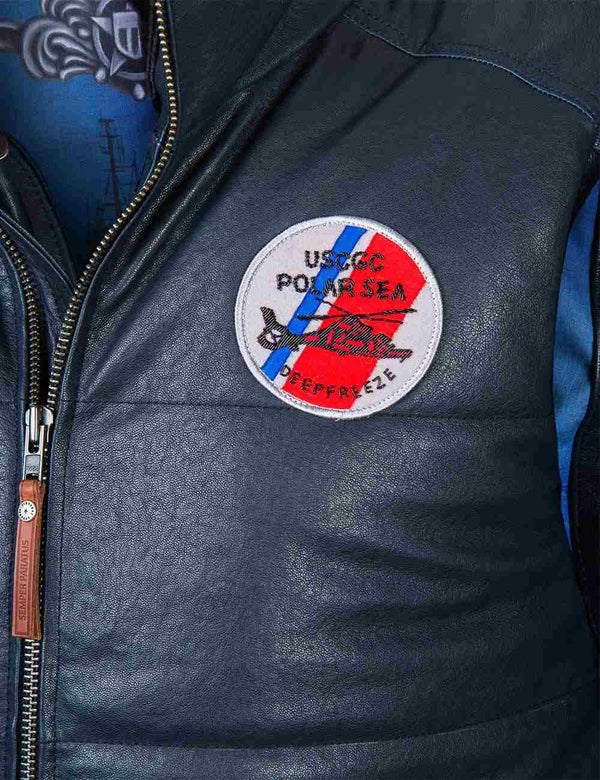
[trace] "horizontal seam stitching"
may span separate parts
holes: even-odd
[[[433,52],[433,47],[438,46],[447,46],[452,47],[459,51],[463,48],[476,49],[485,52],[495,53],[505,57],[512,62],[530,68],[531,70],[541,74],[548,74],[556,77],[561,83],[572,87],[595,99],[598,97],[595,93],[591,91],[584,86],[566,79],[556,71],[548,68],[542,68],[522,58],[518,58],[507,52],[493,47],[461,41],[432,40],[425,46],[418,50],[425,53]],[[388,27],[396,32],[408,43],[408,37],[405,31],[382,18],[373,12],[367,9],[358,2],[353,5],[361,11],[361,12]]]
[[[594,128],[599,128],[599,120],[596,112],[581,101],[577,102],[575,98],[568,97],[557,93],[550,88],[536,84],[528,77],[519,73],[505,65],[486,59],[479,55],[461,51],[451,52],[440,51],[436,52],[424,49],[419,51],[414,51],[396,41],[386,38],[378,31],[368,26],[366,22],[354,17],[350,11],[345,11],[345,17],[369,33],[374,35],[389,44],[413,57],[422,57],[461,59],[477,62],[503,71],[516,78],[542,94],[565,103],[582,113],[592,121]],[[404,34],[388,22],[375,16],[360,5],[356,5],[357,10],[385,27],[401,35]]]
[[[556,77],[559,82],[580,91],[595,101],[598,96],[584,86],[566,79],[557,72],[548,68],[542,68],[531,63],[526,60],[515,57],[508,52],[488,46],[473,43],[433,40],[427,47],[423,49],[424,53],[430,51],[432,46],[449,47],[449,50],[461,51],[459,47],[464,47],[468,49],[497,54],[518,65],[521,65],[538,74],[547,74]],[[586,108],[592,109],[586,104]]]
[[[421,47],[420,52],[433,52],[433,46],[447,46],[452,47],[459,51],[463,49],[476,49],[483,52],[488,52],[501,55],[516,64],[524,66],[537,73],[554,76],[559,82],[578,90],[595,100],[599,96],[581,84],[566,79],[555,70],[548,68],[542,68],[524,59],[516,57],[508,52],[489,46],[461,41],[447,41],[434,39]],[[354,2],[354,7],[369,17],[392,29],[400,35],[408,46],[408,36],[405,31],[362,6],[360,2]]]
[[[269,405],[233,404],[213,403],[202,403],[155,401],[113,401],[102,399],[98,399],[90,401],[62,399],[62,403],[84,406],[106,405],[111,406],[157,406],[203,408],[228,409],[248,409],[287,412],[299,411],[292,407]],[[398,418],[412,418],[485,421],[497,420],[502,421],[522,420],[539,421],[553,419],[553,412],[545,415],[525,416],[513,416],[509,415],[497,416],[441,415],[426,415],[417,413],[411,414],[380,412],[374,416],[382,416]]]
[[[228,751],[258,751],[299,750],[314,749],[341,746],[366,745],[375,745],[421,738],[457,734],[481,726],[497,723],[532,714],[544,709],[566,702],[596,683],[595,679],[587,682],[577,688],[552,698],[525,710],[520,710],[510,714],[496,718],[475,722],[453,729],[435,732],[427,732],[406,735],[379,740],[369,740],[353,742],[346,742],[314,743],[306,745],[283,745],[258,748],[210,747],[204,747],[189,745],[182,743],[171,743],[165,744],[130,742],[99,742],[59,740],[39,740],[43,744],[129,746],[161,748],[180,748],[205,752]]]

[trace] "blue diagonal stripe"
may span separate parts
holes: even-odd
[[[296,334],[302,334],[308,325],[308,320],[299,318],[314,315],[323,300],[309,289],[296,310],[287,327],[290,332]],[[333,247],[333,253],[350,253],[354,248],[366,230],[355,226],[346,226],[336,241]],[[282,347],[272,352],[261,368],[264,374],[272,380],[276,377],[291,354],[291,349],[287,347]],[[315,279],[313,287],[316,292],[323,293],[326,282],[335,280],[340,272],[339,266],[335,265],[330,269],[321,268]]]

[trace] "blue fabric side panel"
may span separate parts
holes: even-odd
[[[567,495],[571,459],[575,435],[586,412],[590,391],[590,372],[593,344],[593,329],[590,302],[590,266],[595,217],[599,200],[599,186],[598,183],[580,210],[574,222],[567,244],[559,296],[556,324],[554,365],[554,398],[558,443],[559,464],[561,481],[561,506],[569,540],[570,532]]]

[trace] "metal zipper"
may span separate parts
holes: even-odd
[[[157,31],[165,77],[168,102],[168,123],[166,136],[160,156],[147,180],[133,200],[111,226],[88,261],[77,283],[67,307],[54,353],[50,374],[47,401],[47,408],[54,414],[57,408],[60,385],[76,323],[87,291],[99,264],[112,244],[130,218],[135,214],[149,193],[153,189],[170,157],[175,139],[178,117],[176,91],[171,62],[167,27],[164,15],[164,0],[156,0],[154,4]]]
[[[31,416],[37,417],[36,411],[40,409],[41,387],[41,325],[38,296],[36,286],[23,258],[6,232],[0,228],[0,238],[17,272],[20,286],[25,302],[25,314],[27,330],[28,378],[28,401],[29,407],[26,418],[26,437],[24,453],[30,452],[29,439],[32,432]],[[21,768],[20,777],[25,778],[34,778],[32,773],[27,774],[27,767],[35,767],[40,657],[40,641],[25,639],[23,643],[23,666],[20,711],[20,730],[19,763]]]
[[[45,482],[47,477],[45,463],[52,422],[57,410],[61,383],[75,328],[86,294],[100,263],[129,220],[138,210],[158,181],[172,153],[178,122],[177,96],[172,67],[167,24],[165,18],[165,0],[154,0],[154,14],[161,59],[164,71],[168,106],[167,128],[158,159],[141,189],[108,230],[83,269],[68,304],[52,359],[45,407],[41,405],[41,329],[40,306],[35,283],[22,257],[7,233],[0,228],[0,238],[17,272],[25,302],[28,346],[28,403],[23,470],[24,478],[36,474],[39,480]],[[41,654],[41,639],[23,639],[23,659],[19,715],[20,727],[18,752],[19,780],[37,780],[37,770],[39,711],[39,689]],[[40,573],[40,601],[42,597],[43,579]]]

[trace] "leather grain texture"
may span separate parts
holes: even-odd
[[[562,525],[552,399],[552,336],[561,264],[571,216],[597,130],[593,100],[583,101],[579,83],[563,96],[562,82],[597,19],[592,4],[564,4],[571,23],[514,26],[495,2],[430,4],[381,4],[367,7],[419,43],[479,34],[486,21],[485,49],[512,47],[515,61],[527,50],[535,66],[557,59],[561,85],[551,72],[537,75],[488,66],[464,47],[460,56],[414,56],[344,2],[267,4],[260,15],[252,3],[198,3],[178,0],[170,8],[182,127],[166,177],[109,253],[88,294],[71,353],[53,445],[48,501],[47,573],[40,761],[45,780],[205,778],[211,780],[438,778],[594,778],[595,768],[594,649]],[[338,213],[378,220],[416,244],[434,270],[444,301],[445,329],[436,359],[419,387],[383,414],[348,423],[312,418],[276,402],[247,371],[235,342],[233,307],[242,274],[257,251],[291,223]]]
[[[363,780],[370,777],[379,780],[446,778],[478,780],[482,777],[506,780],[524,777],[588,779],[594,776],[594,768],[585,754],[571,749],[565,756],[556,749],[566,738],[578,746],[593,738],[594,711],[597,703],[593,690],[585,689],[529,712],[452,732],[416,736],[406,739],[311,746],[244,749],[189,749],[179,746],[164,747],[159,751],[155,747],[142,745],[62,744],[58,748],[62,780],[79,780],[84,777],[106,780],[138,777],[142,766],[143,776],[149,780],[197,780],[203,778],[214,780],[282,778],[294,780]],[[448,774],[440,774],[447,771],[448,755],[452,755],[453,766]],[[588,734],[580,725],[585,720],[592,726]]]
[[[579,109],[590,113],[597,119],[600,106],[598,40],[591,32],[598,21],[598,9],[594,0],[571,1],[567,0],[521,0],[517,2],[501,0],[432,0],[409,2],[398,0],[359,0],[351,4],[348,12],[377,34],[384,35],[417,56],[454,57],[467,57],[516,74],[534,87],[577,105]]]

